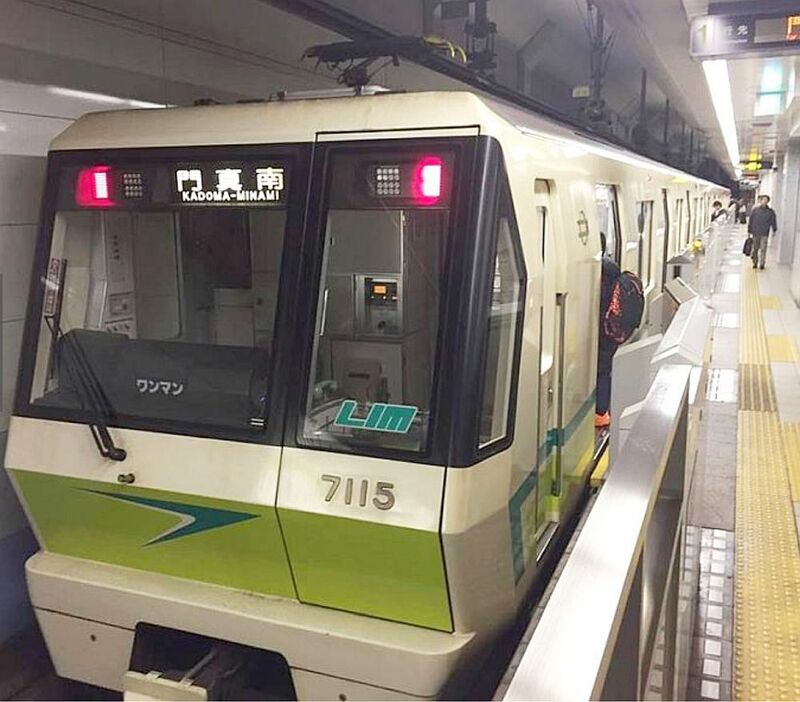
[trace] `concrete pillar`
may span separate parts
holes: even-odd
[[[773,177],[774,189],[772,197],[772,204],[773,208],[782,207],[783,203],[784,181],[785,177],[784,162],[784,157],[782,155],[776,159],[775,165],[775,169],[772,173]]]
[[[790,140],[784,159],[783,166],[781,194],[780,202],[776,203],[780,236],[778,257],[781,264],[792,264],[795,259],[795,251],[799,249],[795,244],[800,231],[800,139]]]

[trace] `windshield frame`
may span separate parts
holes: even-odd
[[[230,160],[259,158],[287,159],[291,164],[292,175],[287,196],[286,213],[272,344],[269,389],[265,428],[229,426],[172,419],[154,418],[120,413],[106,418],[107,426],[216,439],[275,445],[281,445],[286,411],[286,383],[277,380],[286,377],[292,361],[293,332],[292,325],[295,315],[294,287],[299,274],[300,254],[312,145],[308,143],[265,144],[77,150],[49,153],[23,336],[18,381],[15,394],[14,415],[91,425],[96,419],[91,409],[65,408],[34,404],[31,399],[45,294],[45,284],[58,206],[59,187],[63,169],[94,163],[110,162],[119,165],[159,161],[174,162],[197,160]],[[170,209],[180,211],[180,207],[158,206],[158,210]],[[152,207],[142,207],[140,211],[154,211]]]
[[[482,152],[491,141],[484,136],[440,136],[431,130],[416,137],[345,139],[320,143],[316,146],[310,181],[307,221],[303,255],[312,284],[298,290],[298,351],[292,377],[292,386],[297,389],[289,396],[284,446],[309,450],[444,466],[450,463],[455,438],[466,446],[473,442],[458,432],[459,382],[462,362],[442,362],[448,358],[470,358],[470,363],[479,362],[483,347],[475,353],[464,353],[462,343],[464,316],[470,314],[472,273],[469,262],[478,248],[480,221],[485,215],[480,205],[482,195],[491,179],[484,171],[486,154]],[[345,151],[361,150],[378,152],[389,149],[401,149],[405,146],[411,150],[452,151],[454,160],[454,185],[451,194],[450,214],[447,229],[444,273],[430,401],[430,420],[425,447],[419,451],[357,444],[350,449],[341,446],[311,443],[304,439],[303,433],[314,352],[314,336],[317,332],[318,300],[325,253],[325,231],[330,204],[331,189],[329,182],[333,157]]]

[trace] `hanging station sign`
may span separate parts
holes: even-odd
[[[692,21],[691,30],[690,52],[693,57],[702,59],[723,58],[740,58],[765,54],[783,54],[800,53],[800,0],[796,8],[790,12],[764,14],[710,15],[698,17]]]

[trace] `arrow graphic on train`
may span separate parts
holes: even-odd
[[[82,490],[115,500],[131,503],[152,511],[164,513],[176,517],[179,521],[173,526],[157,535],[143,545],[148,546],[223,527],[253,519],[260,515],[224,509],[212,508],[132,495],[125,495],[89,489]]]

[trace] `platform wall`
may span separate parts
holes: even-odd
[[[0,140],[5,153],[0,153],[0,279],[2,290],[2,322],[0,326],[0,364],[2,368],[0,391],[0,455],[4,454],[9,418],[12,408],[31,265],[35,241],[40,195],[43,181],[45,161],[44,157],[9,152],[18,149]],[[4,471],[0,471],[0,571],[3,575],[0,585],[0,642],[26,626],[31,620],[31,613],[27,603],[22,565],[25,558],[35,550],[35,541]],[[2,114],[8,121],[8,116],[17,115],[6,108]],[[56,122],[53,126],[58,130],[64,127]]]

